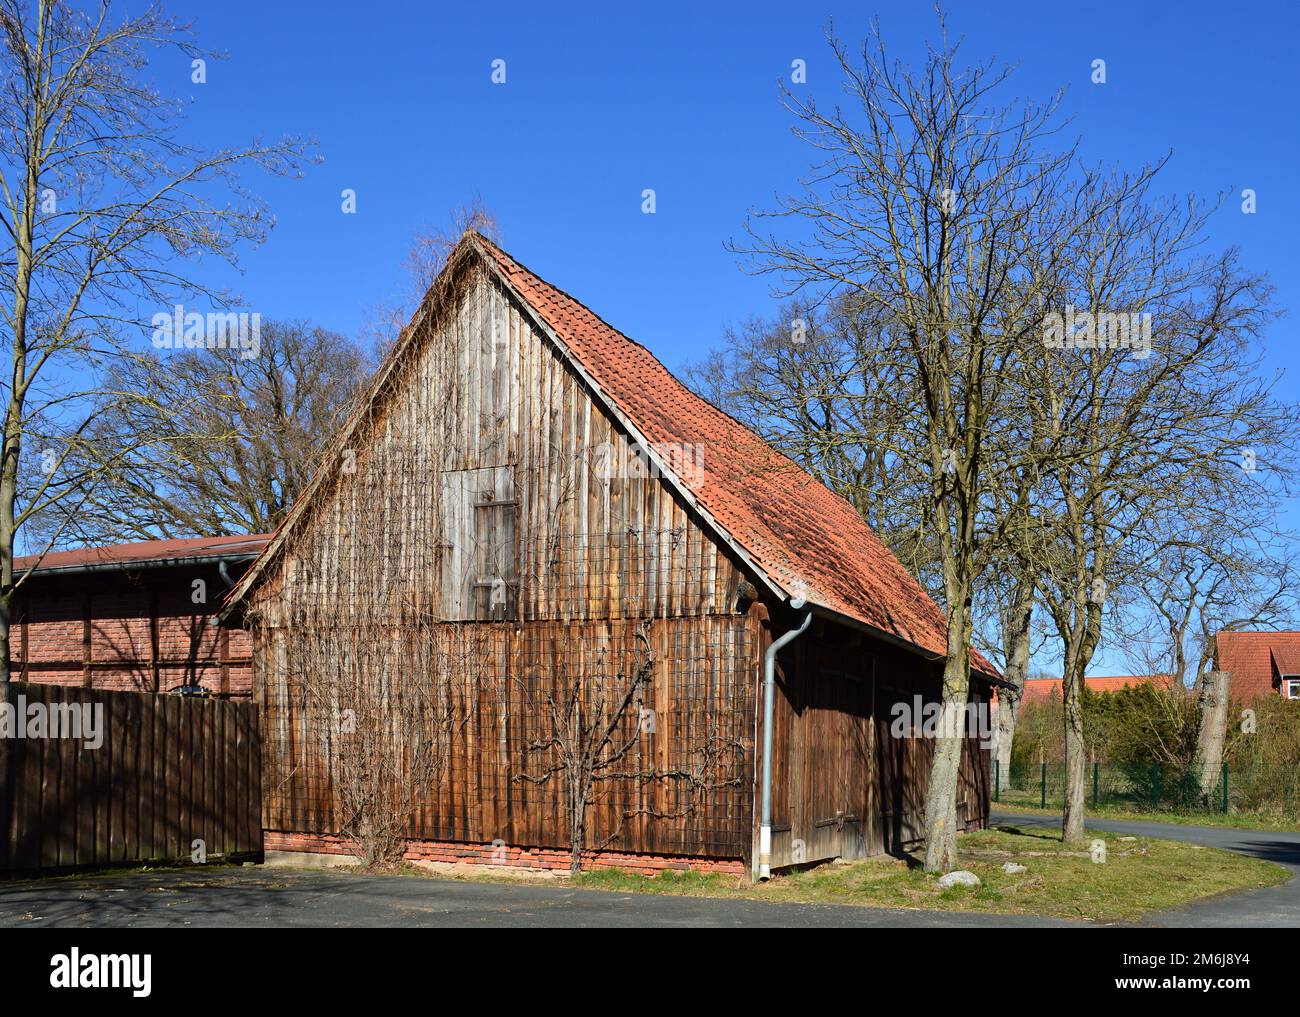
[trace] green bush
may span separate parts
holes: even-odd
[[[1104,694],[1084,689],[1082,702],[1088,758],[1099,763],[1095,789],[1098,801],[1145,811],[1158,802],[1159,810],[1188,812],[1219,811],[1222,807],[1222,786],[1203,796],[1195,758],[1198,712],[1194,694],[1143,684]],[[1276,696],[1263,698],[1247,705],[1235,701],[1230,710],[1224,760],[1228,767],[1228,804],[1233,811],[1300,817],[1300,703]],[[1047,804],[1059,803],[1063,794],[1063,708],[1059,693],[1045,701],[1022,704],[1013,745],[1010,790],[1034,804],[1041,800],[1042,762],[1048,763]],[[1094,790],[1090,783],[1087,800],[1092,804]]]

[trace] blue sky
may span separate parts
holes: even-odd
[[[210,68],[206,85],[190,85],[187,59],[160,53],[151,73],[194,100],[187,129],[209,146],[289,133],[314,136],[325,161],[298,181],[253,182],[279,218],[269,243],[246,256],[242,290],[248,306],[268,316],[304,318],[355,335],[376,305],[397,295],[412,231],[479,195],[500,220],[506,249],[678,368],[716,341],[725,323],[773,309],[767,281],[743,274],[723,243],[740,234],[746,208],[765,204],[807,166],[808,152],[791,136],[775,83],[796,58],[807,61],[809,90],[828,99],[839,89],[822,33],[833,16],[838,35],[857,39],[874,13],[897,55],[907,60],[935,35],[936,17],[925,2],[832,6],[783,3],[566,6],[560,13],[543,4],[279,3],[226,1],[167,3],[168,9],[193,22],[202,44],[230,55]],[[1300,362],[1295,313],[1300,302],[1300,264],[1290,243],[1300,219],[1297,41],[1300,15],[1290,1],[1057,4],[957,1],[948,5],[950,34],[965,36],[966,57],[1017,63],[1012,92],[1044,99],[1060,86],[1086,157],[1132,167],[1172,150],[1164,190],[1230,196],[1212,222],[1215,245],[1241,245],[1247,265],[1270,272],[1286,316],[1271,328],[1267,358],[1292,390]],[[1247,186],[1258,192],[1258,213],[1243,216],[1238,195]],[[357,191],[357,214],[340,213],[340,190]],[[1091,61],[1107,61],[1107,84],[1090,83]],[[642,189],[657,191],[658,212],[641,214]],[[492,60],[506,60],[506,84],[490,82]]]

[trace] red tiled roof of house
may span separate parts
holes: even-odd
[[[688,485],[692,496],[748,554],[752,560],[780,589],[901,639],[930,654],[946,655],[946,624],[942,610],[851,506],[754,433],[680,383],[649,350],[612,327],[573,297],[546,282],[485,238],[474,238],[495,261],[508,283],[539,316],[603,392],[650,443],[679,444],[702,452],[702,474]],[[976,651],[972,653],[974,667],[994,676],[998,671]]]
[[[1289,676],[1300,677],[1300,643],[1293,645],[1284,643],[1280,645],[1273,645],[1270,649],[1275,673],[1279,676]]]
[[[260,552],[270,538],[267,534],[243,535],[155,540],[51,552],[42,556],[32,555],[15,558],[14,571],[19,574],[36,564],[36,574],[68,569],[81,569],[89,567],[140,567],[144,565],[164,565],[170,562],[203,557],[254,556]]]
[[[1230,674],[1230,695],[1244,701],[1276,693],[1281,675],[1288,674],[1300,675],[1300,632],[1272,632],[1220,631],[1216,637],[1216,667]]]
[[[1166,688],[1171,686],[1172,680],[1170,675],[1121,675],[1119,676],[1089,676],[1084,679],[1085,685],[1090,691],[1100,693],[1117,691],[1126,687],[1151,684]],[[1045,700],[1053,696],[1061,697],[1062,679],[1055,678],[1026,679],[1021,702]]]

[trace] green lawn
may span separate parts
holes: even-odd
[[[594,889],[796,902],[1025,914],[1104,921],[1136,920],[1149,911],[1174,907],[1223,892],[1278,884],[1289,876],[1282,866],[1218,850],[1150,838],[1123,839],[1118,835],[1090,831],[1087,838],[1106,842],[1106,862],[1094,863],[1086,850],[1066,851],[1056,832],[1003,827],[962,835],[959,840],[960,865],[981,877],[981,887],[940,890],[937,879],[904,860],[879,857],[856,862],[831,864],[775,878],[758,887],[736,877],[693,873],[667,873],[650,878],[615,870],[587,872],[574,877],[574,885]],[[1026,866],[1024,874],[1006,874],[1000,867],[1009,860]]]

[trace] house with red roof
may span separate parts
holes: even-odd
[[[347,853],[356,842],[355,773],[386,758],[409,701],[427,718],[394,753],[401,850],[406,858],[555,867],[614,865],[647,872],[691,865],[761,877],[773,868],[888,851],[919,838],[934,741],[920,716],[939,701],[946,645],[944,613],[849,504],[752,432],[681,384],[650,352],[481,235],[464,237],[279,529],[228,597],[226,612],[243,611],[253,637],[255,699],[261,705],[267,849]],[[988,734],[967,729],[959,780],[958,822],[973,829],[988,821]],[[972,702],[986,705],[999,673],[977,652],[972,659]],[[425,777],[410,776],[421,752]]]
[[[1084,680],[1085,687],[1095,693],[1113,692],[1128,687],[1151,685],[1165,689],[1172,687],[1172,678],[1167,675],[1120,675],[1116,676],[1087,676]],[[1021,703],[1043,702],[1054,697],[1058,700],[1062,698],[1062,678],[1032,678],[1025,680]]]
[[[15,558],[14,571],[18,585],[11,639],[10,672],[14,680],[122,691],[202,693],[234,699],[251,696],[251,642],[247,632],[236,626],[217,627],[212,623],[226,593],[265,545],[268,535],[238,535],[206,538],[165,539],[61,551]]]
[[[1215,638],[1215,668],[1229,673],[1229,694],[1242,702],[1275,694],[1290,699],[1300,699],[1300,631],[1220,631]]]

